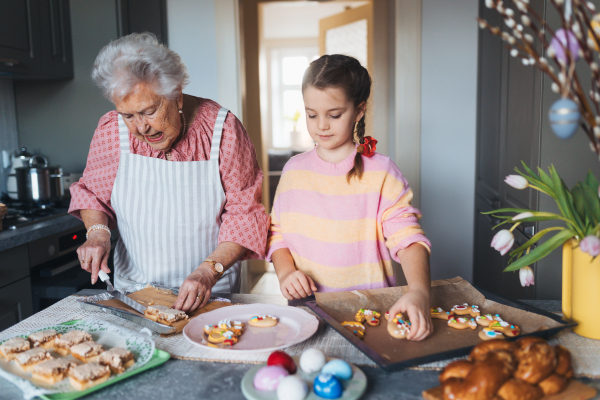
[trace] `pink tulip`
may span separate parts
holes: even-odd
[[[500,252],[501,255],[505,255],[512,247],[514,243],[514,237],[512,233],[508,230],[500,230],[494,237],[491,243],[491,247]]]
[[[526,179],[523,177],[519,175],[509,175],[505,178],[504,182],[516,189],[524,189],[528,187],[528,183]]]
[[[528,266],[524,267],[519,270],[519,276],[521,284],[524,287],[531,286],[529,285],[534,285],[534,274],[532,268]]]
[[[600,239],[593,235],[589,235],[584,238],[580,243],[580,248],[583,252],[587,253],[593,257],[600,255]]]

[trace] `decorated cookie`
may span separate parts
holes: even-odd
[[[372,326],[378,326],[380,322],[380,313],[369,309],[365,309],[361,308],[355,315],[355,320],[362,323],[364,320],[368,324]]]
[[[270,327],[275,326],[278,322],[277,317],[270,315],[254,315],[248,320],[249,325],[257,327]]]
[[[431,306],[430,311],[431,318],[437,319],[448,320],[452,315],[454,315],[449,312],[444,310],[440,307],[432,307]]]
[[[243,326],[242,322],[238,321],[232,321],[228,319],[224,319],[226,320],[220,320],[218,324],[219,328],[225,329],[233,331],[236,335],[240,336],[243,332]]]
[[[495,321],[499,321],[502,320],[498,314],[497,313],[494,317],[492,314],[485,314],[487,315],[479,316],[475,317],[476,321],[479,325],[487,327],[488,326]]]
[[[469,319],[469,318],[460,317],[456,316],[454,316],[448,319],[448,326],[457,329],[470,329],[474,330],[477,328],[477,324],[474,318]]]
[[[506,336],[510,337],[514,337],[520,335],[520,328],[516,325],[514,325],[500,319],[495,321],[489,325],[489,328],[502,333]]]
[[[469,306],[467,302],[462,305],[456,305],[449,311],[452,313],[458,315],[472,315],[470,316],[474,318],[481,315],[478,306],[474,305]]]
[[[479,337],[483,340],[501,339],[505,339],[505,337],[502,333],[489,328],[485,328],[479,332]]]
[[[211,332],[208,336],[208,341],[212,343],[221,343],[232,346],[238,342],[238,338],[233,331],[217,329]]]
[[[388,332],[393,338],[400,339],[405,339],[410,331],[411,323],[405,320],[397,318],[392,319],[394,320],[389,321],[387,326]]]
[[[365,334],[365,327],[362,323],[354,321],[343,321],[341,325],[345,327],[349,330],[356,336],[361,339],[363,339]]]
[[[397,313],[395,317],[395,318],[402,319],[403,319],[403,314],[401,313]],[[389,312],[388,310],[385,314],[385,319],[389,321],[390,320],[389,316]]]
[[[204,332],[208,335],[214,331],[215,329],[219,329],[219,326],[215,325],[205,325],[204,328]]]

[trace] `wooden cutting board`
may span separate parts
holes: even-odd
[[[571,380],[566,389],[562,392],[555,395],[547,396],[543,397],[542,400],[585,400],[590,399],[596,396],[597,390],[576,380]],[[422,392],[422,395],[425,400],[443,400],[443,390],[441,386],[436,387]]]
[[[152,304],[157,305],[161,305],[171,308],[178,297],[172,291],[160,289],[153,287],[147,287],[126,296],[146,307]],[[207,312],[223,307],[232,305],[228,302],[214,301],[204,307],[187,314],[190,319]],[[109,299],[111,300],[100,301],[99,304],[108,306],[133,313],[138,315],[145,316],[117,299]],[[179,321],[171,325],[176,328],[176,333],[180,333],[189,322],[189,318],[188,320]],[[169,336],[163,335],[160,336]]]

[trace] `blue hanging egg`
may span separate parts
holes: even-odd
[[[552,129],[556,136],[562,139],[570,139],[575,133],[579,125],[581,116],[577,104],[573,101],[567,98],[561,98],[552,105],[549,111],[549,119]]]
[[[343,387],[339,380],[334,376],[330,374],[322,373],[315,378],[314,383],[314,392],[320,397],[328,399],[336,399],[342,396],[343,391]]]

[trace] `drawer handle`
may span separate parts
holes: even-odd
[[[78,259],[76,259],[62,266],[54,268],[47,268],[40,271],[40,276],[47,277],[51,277],[70,269],[74,267],[79,265],[80,263]]]
[[[0,58],[0,63],[2,63],[8,66],[14,66],[19,65],[19,61],[14,59]]]

